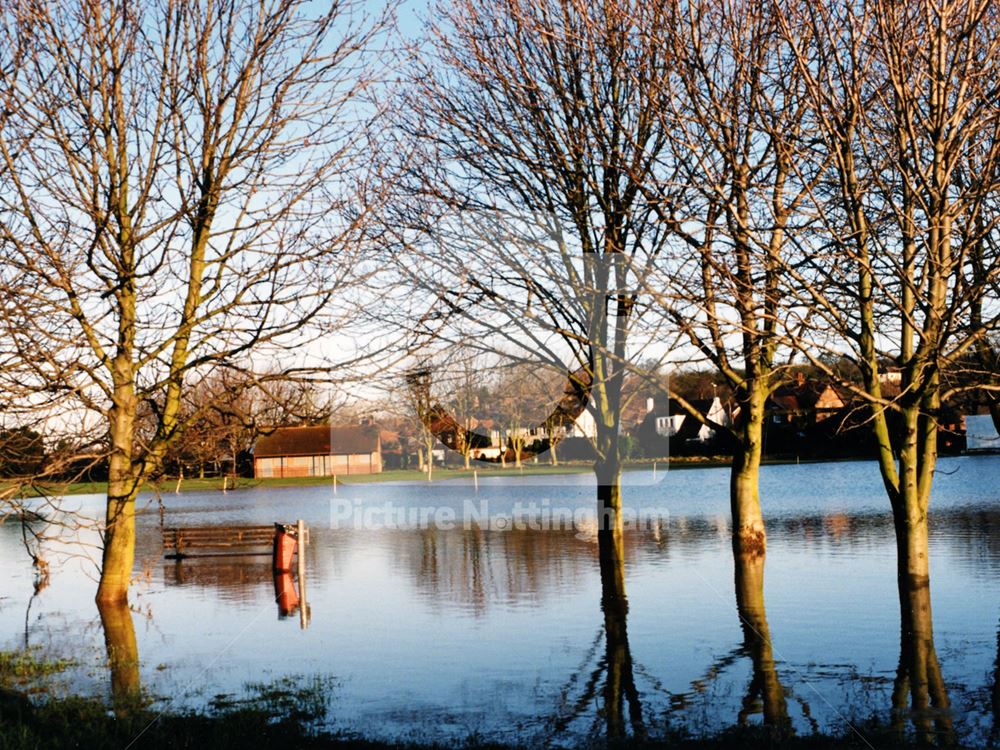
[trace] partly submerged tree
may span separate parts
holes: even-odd
[[[659,4],[620,0],[596,4],[582,0],[496,3],[483,0],[450,0],[437,9],[423,61],[415,65],[408,94],[399,107],[399,130],[412,146],[404,150],[396,214],[388,224],[396,229],[406,285],[427,308],[414,327],[439,341],[467,343],[560,371],[589,390],[594,418],[598,509],[605,533],[620,531],[620,436],[623,378],[640,337],[635,336],[639,311],[635,294],[642,276],[662,246],[666,231],[639,186],[660,163],[665,138],[660,117],[668,52],[664,42],[668,18]]]
[[[644,188],[676,240],[674,252],[664,254],[656,274],[647,277],[645,288],[680,334],[694,361],[710,364],[734,398],[733,425],[709,424],[712,429],[728,434],[733,453],[730,488],[734,547],[739,553],[764,551],[766,538],[758,487],[766,406],[770,394],[780,383],[788,350],[781,323],[794,299],[787,291],[788,275],[783,270],[790,248],[789,236],[811,220],[810,191],[820,170],[814,166],[811,175],[799,157],[808,137],[808,102],[804,94],[802,77],[791,58],[772,5],[742,0],[669,2],[671,17],[670,52],[674,63],[671,78],[671,96],[664,99],[663,126],[668,133],[668,154],[683,190],[681,199],[660,196],[657,183],[649,182]],[[672,387],[671,395],[693,418],[704,421],[707,417]],[[678,182],[670,182],[665,189],[675,192]]]
[[[812,316],[804,347],[814,365],[825,365],[815,353],[849,350],[861,371],[863,386],[844,383],[869,404],[882,478],[894,514],[900,579],[918,587],[928,585],[928,508],[937,459],[938,417],[950,391],[942,385],[942,372],[996,330],[999,310],[992,294],[1000,268],[998,256],[984,252],[983,238],[995,235],[1000,184],[1000,18],[988,0],[910,0],[894,3],[845,2],[783,2],[782,29],[804,80],[821,161],[829,161],[829,177],[816,191],[817,229],[800,237],[800,249],[791,265],[803,310]],[[893,440],[892,420],[900,423],[899,440]],[[969,155],[975,155],[975,173],[968,171]],[[898,378],[898,388],[886,389],[891,377]]]
[[[22,49],[27,62],[3,77],[4,100],[17,114],[0,122],[0,234],[10,268],[33,292],[19,300],[30,325],[7,329],[37,382],[73,393],[84,411],[100,416],[108,433],[109,484],[99,600],[125,599],[133,563],[135,537],[134,502],[145,479],[159,471],[169,445],[183,431],[182,398],[194,371],[210,363],[234,360],[262,347],[307,343],[307,325],[319,323],[358,266],[349,255],[365,208],[350,198],[354,180],[363,178],[360,142],[375,108],[361,99],[371,82],[366,55],[384,20],[366,18],[359,3],[339,0],[321,7],[296,0],[204,4],[193,0],[91,3],[16,3],[3,6],[0,47]],[[148,441],[137,440],[139,404],[150,406],[156,425]]]

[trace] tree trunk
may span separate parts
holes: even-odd
[[[129,606],[124,599],[114,600],[99,600],[97,604],[104,633],[111,678],[111,691],[114,710],[117,716],[125,715],[139,707],[141,689],[138,654],[136,636]]]
[[[766,398],[762,388],[755,388],[741,406],[740,425],[731,467],[730,490],[733,543],[735,555],[763,555],[766,550],[766,535],[759,498],[759,473],[762,454],[762,440]]]
[[[550,460],[550,464],[553,466],[558,466],[557,447],[557,441],[555,441],[550,438],[549,444]]]
[[[618,539],[616,544],[620,545],[620,538],[623,528],[623,521],[621,511],[621,462],[615,458],[595,462],[595,474],[597,481],[597,500],[598,528],[599,532],[607,532],[616,534]]]
[[[736,554],[735,559],[735,585],[737,608],[744,636],[744,646],[751,657],[753,665],[753,675],[743,707],[740,713],[740,723],[744,724],[756,705],[756,699],[759,694],[763,709],[763,723],[779,734],[789,733],[791,729],[784,689],[780,682],[775,666],[770,632],[766,614],[763,589],[765,556],[761,554]]]
[[[97,601],[126,601],[134,561],[135,529],[135,499],[139,489],[135,480],[129,478],[124,480],[109,482],[101,573],[97,596]]]
[[[911,500],[904,499],[893,508],[897,551],[897,572],[900,580],[907,580],[914,584],[918,583],[925,586],[929,584],[929,569],[927,555],[929,532],[926,514]]]
[[[102,565],[97,597],[98,601],[126,601],[134,560],[135,533],[135,500],[141,485],[141,479],[135,475],[132,459],[135,413],[134,391],[130,383],[116,387],[115,396],[116,406],[112,409],[110,436],[111,446]]]
[[[897,548],[897,569],[899,580],[929,587],[928,535],[928,511],[932,481],[937,455],[937,421],[925,411],[936,407],[932,396],[925,400],[924,410],[914,405],[903,410],[904,432],[898,460],[898,488],[891,497]]]

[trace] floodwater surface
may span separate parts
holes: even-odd
[[[318,679],[329,698],[328,728],[383,739],[457,741],[469,738],[561,746],[608,735],[712,734],[737,724],[781,724],[790,732],[848,734],[871,720],[949,735],[964,744],[986,747],[997,736],[1000,607],[1000,455],[941,459],[931,506],[931,623],[901,625],[892,521],[874,462],[765,466],[760,493],[769,532],[766,561],[735,564],[729,538],[727,469],[627,472],[624,503],[640,520],[625,532],[624,590],[601,573],[592,518],[594,490],[591,476],[499,477],[434,482],[270,489],[143,496],[130,613],[140,665],[130,679],[164,709],[205,706],[218,695],[240,695],[249,683]],[[129,624],[105,615],[104,626],[94,604],[96,533],[88,529],[46,548],[52,571],[49,585],[33,598],[33,573],[16,524],[0,527],[0,559],[9,579],[0,606],[0,644],[6,650],[28,646],[76,661],[57,681],[57,691],[106,696],[123,678],[109,674],[105,640]],[[310,624],[304,629],[287,581],[275,580],[268,557],[163,560],[161,526],[264,524],[301,518],[310,526],[306,586]],[[911,709],[904,680],[916,648],[926,661],[927,638],[941,679],[930,679],[932,718]],[[66,498],[68,507],[99,516],[101,497]]]

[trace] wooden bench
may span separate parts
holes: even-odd
[[[163,548],[168,551],[165,555],[166,559],[182,560],[191,557],[211,557],[257,555],[272,555],[276,530],[276,523],[264,526],[215,526],[163,528]],[[256,552],[244,551],[259,548]]]

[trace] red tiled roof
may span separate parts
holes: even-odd
[[[260,437],[257,441],[254,451],[255,457],[321,455],[367,454],[377,452],[379,448],[379,432],[376,428],[356,426],[334,427],[327,425],[284,427],[275,429],[271,434]]]

